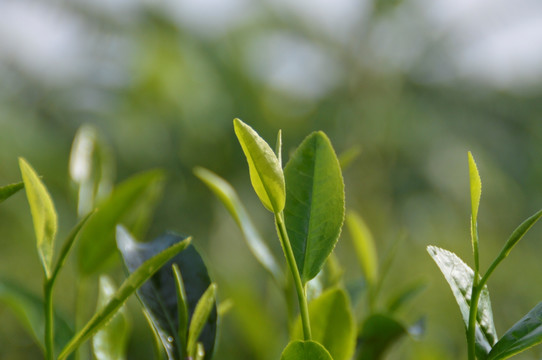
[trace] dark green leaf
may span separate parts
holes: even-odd
[[[46,188],[32,167],[23,158],[19,158],[19,163],[32,216],[37,243],[38,252],[44,268],[47,277],[51,276],[54,248],[54,243],[58,224],[56,211],[52,200]]]
[[[146,261],[142,261],[139,267],[133,271],[111,298],[89,321],[70,341],[64,348],[58,358],[59,360],[63,360],[84,342],[106,324],[124,304],[129,296],[131,295],[161,268],[167,262],[190,244],[191,239],[187,238],[183,240],[170,243],[160,251]],[[127,231],[119,226],[119,231],[124,241],[123,247],[137,244],[130,236]],[[125,237],[130,237],[129,241]]]
[[[527,314],[518,322],[510,328],[494,346],[488,356],[488,360],[499,360],[506,359],[527,349],[542,342],[542,302],[540,302]]]
[[[394,342],[407,333],[407,329],[403,325],[393,318],[387,315],[381,314],[373,314],[364,321],[360,335],[359,342],[359,348],[356,360],[377,360],[381,358]]]
[[[102,270],[116,254],[115,237],[115,227],[119,222],[128,225],[137,225],[132,222],[128,224],[125,220],[143,207],[148,209],[153,207],[157,190],[162,188],[164,175],[161,171],[150,171],[133,177],[120,184],[90,219],[80,235],[78,254],[78,261],[79,269],[82,274],[89,275]]]
[[[427,250],[440,269],[448,283],[458,304],[466,327],[468,327],[468,323],[470,308],[470,304],[474,274],[473,270],[454,254],[446,250],[433,246],[428,246]],[[498,339],[495,328],[488,289],[485,285],[481,293],[478,308],[476,323],[476,353],[479,358],[484,359]]]
[[[347,360],[351,359],[354,353],[356,344],[356,329],[349,301],[344,291],[338,288],[334,288],[325,292],[319,297],[309,303],[309,312],[312,334],[312,339],[322,344],[335,360]],[[300,317],[298,318],[294,330],[294,339],[303,339],[303,334]]]
[[[123,305],[120,309],[105,326],[96,333],[93,338],[93,351],[97,360],[121,360],[126,359],[126,344],[128,339],[129,325],[127,318],[127,313]],[[116,289],[111,279],[106,276],[100,276],[99,285],[98,306],[97,311],[104,307],[114,294]]]
[[[15,314],[19,320],[43,350],[45,349],[44,341],[45,325],[44,305],[43,300],[28,291],[9,281],[4,280],[0,280],[0,301],[8,306]],[[54,332],[55,348],[56,352],[60,351],[62,347],[72,337],[73,333],[68,323],[56,313],[55,318],[55,325]]]
[[[211,283],[206,267],[197,251],[193,246],[189,246],[185,250],[178,254],[172,259],[138,290],[137,295],[148,312],[161,338],[169,359],[179,359],[180,347],[182,343],[178,336],[178,315],[176,282],[171,265],[176,264],[182,274],[190,318],[192,316],[199,300]],[[137,271],[142,263],[164,249],[182,240],[183,237],[172,233],[168,233],[149,242],[137,242],[126,231],[119,227],[117,235],[117,243],[129,272]],[[215,344],[217,316],[215,306],[198,340],[204,344],[206,359],[210,359]]]
[[[19,182],[17,183],[11,184],[0,187],[0,203],[1,203],[25,187],[23,182]]]
[[[333,359],[327,350],[320,344],[314,341],[305,341],[297,340],[289,343],[283,352],[281,356],[281,360],[333,360]]]
[[[517,244],[526,233],[542,216],[542,210],[540,210],[527,219],[514,230],[505,244],[499,256],[503,258],[507,256],[515,245]]]
[[[265,207],[275,214],[279,213],[283,210],[285,202],[285,186],[284,175],[278,159],[276,155],[267,143],[249,126],[240,120],[235,118],[234,123],[234,129],[237,137],[240,143],[248,163],[251,181],[255,191]]]
[[[316,276],[337,242],[342,226],[344,218],[344,184],[339,163],[329,140],[323,132],[315,132],[307,137],[295,152],[285,168],[285,176],[287,187],[286,205],[284,211],[285,222],[297,265],[303,282],[304,283]]]

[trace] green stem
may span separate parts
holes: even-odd
[[[45,280],[44,291],[45,300],[44,304],[45,316],[45,346],[46,360],[54,360],[54,323],[53,300],[53,290],[54,278]]]
[[[475,360],[475,346],[476,342],[475,338],[476,332],[476,321],[479,299],[480,299],[481,291],[483,288],[483,284],[479,284],[473,285],[471,297],[471,302],[469,312],[469,320],[467,332],[468,356],[468,360]]]
[[[282,247],[289,267],[292,273],[297,294],[299,304],[304,336],[304,340],[311,340],[311,332],[308,306],[304,287],[299,272],[289,238],[285,226],[282,213],[275,214],[275,219]]]

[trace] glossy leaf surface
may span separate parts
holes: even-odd
[[[326,135],[321,132],[315,132],[308,136],[297,149],[285,168],[285,176],[287,187],[286,206],[284,210],[284,217],[286,226],[295,258],[303,283],[305,283],[317,275],[329,255],[335,246],[342,227],[344,216],[344,185],[340,165],[330,142]]]
[[[334,360],[329,353],[322,345],[317,342],[313,341],[305,341],[297,340],[289,343],[283,352],[280,359],[283,360]]]
[[[387,315],[381,314],[374,314],[367,318],[364,322],[361,330],[359,348],[356,358],[358,360],[376,360],[381,359],[385,353],[394,342],[402,336],[407,334],[407,330],[403,325],[393,318]]]
[[[164,247],[153,256],[141,262],[139,267],[134,270],[110,299],[89,321],[70,341],[68,345],[64,348],[59,356],[60,360],[64,359],[85,341],[93,335],[109,321],[122,306],[130,295],[131,295],[178,253],[186,249],[190,243],[191,239],[187,238],[183,240],[170,243]],[[120,230],[122,239],[118,247],[130,246],[131,242],[127,242],[126,236],[129,236],[125,229]]]
[[[207,169],[201,168],[196,168],[194,172],[198,178],[204,182],[209,188],[220,200],[234,219],[241,230],[245,240],[251,252],[262,265],[273,277],[277,283],[281,283],[282,276],[282,272],[276,260],[258,231],[254,225],[249,215],[238,196],[234,188],[225,180]]]
[[[121,360],[126,359],[126,347],[128,338],[129,326],[126,309],[123,305],[120,309],[105,326],[96,333],[93,338],[93,351],[97,360]],[[117,289],[110,278],[106,276],[101,276],[99,282],[99,290],[97,311],[104,307],[114,294]]]
[[[280,162],[271,147],[249,126],[240,120],[235,118],[234,123],[234,129],[247,160],[249,167],[250,176],[253,188],[263,204],[267,209],[276,214],[283,210],[285,203],[285,181]]]
[[[185,290],[189,316],[193,315],[198,302],[211,283],[206,267],[201,257],[193,246],[188,246],[185,250],[175,256],[137,291],[138,296],[151,318],[156,329],[160,335],[164,347],[170,359],[179,359],[181,342],[178,335],[178,312],[176,282],[172,268],[173,263],[177,265],[182,275]],[[182,241],[184,237],[171,233],[167,233],[149,242],[138,242],[120,226],[117,233],[117,243],[129,272],[137,271],[142,263],[164,249]],[[215,305],[198,340],[204,344],[206,359],[210,359],[215,343],[217,317]]]
[[[468,327],[472,286],[474,275],[474,271],[452,252],[433,246],[429,246],[427,250],[440,269],[449,285],[458,304],[466,327]],[[481,293],[477,313],[475,338],[477,356],[482,359],[486,358],[492,347],[496,343],[498,338],[496,333],[489,294],[487,286],[484,286]]]
[[[146,208],[152,208],[156,199],[156,191],[160,192],[163,185],[163,173],[159,171],[150,171],[133,177],[118,185],[110,196],[98,209],[90,219],[80,235],[78,254],[78,261],[79,269],[82,274],[89,275],[98,272],[104,268],[116,253],[115,236],[115,228],[118,223],[122,223],[135,226],[133,220],[128,224],[124,221],[137,209]]]
[[[25,187],[23,182],[17,182],[19,183],[10,184],[0,187],[0,203],[1,203]]]
[[[499,360],[506,359],[527,349],[542,342],[542,302],[538,304],[526,315],[518,322],[510,328],[494,346],[490,353],[489,352],[488,360]]]
[[[375,284],[378,276],[378,262],[376,250],[373,237],[368,227],[360,216],[355,212],[351,211],[347,213],[346,222],[348,228],[353,242],[358,261],[359,262],[367,282],[373,285]]]
[[[19,158],[19,163],[26,192],[32,216],[37,243],[38,252],[48,278],[51,275],[54,249],[54,242],[58,225],[57,214],[52,200],[46,188],[32,167],[23,158]]]
[[[325,292],[319,297],[309,303],[309,314],[311,323],[312,339],[323,345],[335,360],[347,360],[351,359],[354,353],[356,344],[356,330],[351,308],[347,296],[343,290],[338,288],[334,288]],[[294,338],[299,339],[303,339],[303,332],[299,317],[294,330]]]

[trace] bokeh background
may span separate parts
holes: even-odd
[[[405,322],[426,315],[426,333],[420,340],[404,339],[394,347],[388,359],[466,359],[463,323],[450,290],[424,248],[431,243],[452,250],[471,264],[467,151],[473,151],[484,183],[479,221],[482,268],[486,268],[514,227],[542,206],[542,3],[535,0],[222,0],[0,0],[0,184],[20,181],[17,156],[24,156],[40,172],[54,199],[59,214],[61,239],[76,221],[77,193],[67,171],[71,146],[76,130],[84,124],[92,124],[115,158],[115,183],[147,169],[162,168],[169,174],[164,197],[158,206],[147,238],[169,229],[192,235],[218,284],[220,298],[233,300],[234,308],[222,319],[216,359],[277,359],[287,340],[285,310],[279,294],[245,246],[240,232],[225,210],[191,172],[196,165],[210,169],[233,183],[277,256],[282,259],[270,215],[260,205],[250,187],[246,162],[233,132],[232,119],[239,116],[271,143],[282,128],[285,158],[311,130],[325,130],[338,153],[354,149],[361,151],[344,173],[348,208],[360,212],[372,230],[381,258],[399,237],[398,252],[383,290],[383,296],[417,278],[429,284],[403,314]],[[541,273],[542,229],[535,226],[489,281],[498,334],[502,333],[542,299]],[[0,205],[0,273],[39,294],[42,279],[28,207],[23,192]],[[0,359],[40,359],[40,353],[8,308],[0,306]],[[129,302],[133,326],[128,359],[151,359],[151,338],[134,299]],[[347,230],[343,232],[335,253],[346,271],[345,282],[352,283],[361,277]],[[57,299],[65,314],[73,313],[75,279],[68,273],[61,277]],[[517,359],[540,359],[542,351],[534,349]],[[110,272],[122,275],[120,262]]]

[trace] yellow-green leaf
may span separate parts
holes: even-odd
[[[370,284],[375,284],[378,274],[378,260],[373,237],[368,227],[363,220],[360,215],[353,211],[348,211],[346,218],[346,223],[351,235],[352,240],[356,254],[366,280]]]
[[[274,152],[268,144],[249,126],[240,120],[235,118],[234,123],[234,129],[248,162],[251,181],[254,189],[264,206],[273,213],[279,213],[283,210],[285,203],[285,186],[284,175],[279,160]]]
[[[25,159],[19,157],[19,163],[26,192],[33,220],[37,243],[38,252],[45,270],[46,276],[50,278],[52,265],[54,248],[54,242],[57,230],[57,214],[52,200],[46,188],[34,170]]]
[[[322,345],[315,341],[305,341],[297,340],[289,343],[288,345],[284,350],[281,356],[280,360],[333,360],[329,353]]]
[[[482,186],[480,176],[478,171],[477,166],[471,152],[469,150],[468,155],[469,168],[470,188],[471,197],[472,219],[473,223],[476,223],[481,194]]]

